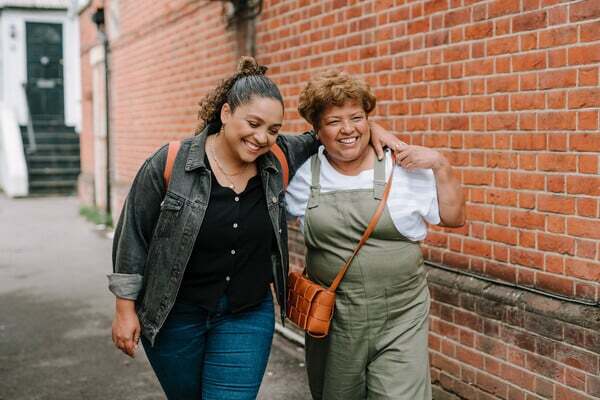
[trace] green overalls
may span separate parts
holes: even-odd
[[[314,399],[333,400],[393,399],[398,400],[431,400],[431,389],[428,356],[428,316],[430,300],[423,264],[423,258],[419,244],[408,240],[398,232],[386,207],[374,232],[355,258],[337,291],[336,307],[329,336],[321,340],[306,336],[306,362],[311,392]],[[385,161],[375,161],[374,189],[348,190],[320,193],[320,159],[315,155],[312,159],[312,180],[311,193],[305,216],[304,233],[307,248],[306,263],[309,277],[324,286],[329,286],[344,263],[349,258],[370,220],[382,196],[385,183]]]

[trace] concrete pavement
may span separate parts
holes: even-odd
[[[112,346],[110,335],[114,299],[107,289],[106,274],[111,271],[110,255],[111,241],[78,215],[78,200],[71,197],[32,198],[12,200],[0,195],[0,400],[132,399],[149,400],[165,398],[142,352],[134,359],[129,359]],[[278,399],[295,400],[309,399],[301,349],[276,336],[267,372],[258,398],[264,400]]]

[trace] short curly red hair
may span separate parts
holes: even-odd
[[[357,102],[362,105],[364,111],[368,114],[376,107],[376,99],[369,85],[362,80],[353,77],[346,73],[337,71],[328,71],[310,80],[300,94],[298,108],[299,114],[317,130],[321,116],[327,107],[332,106],[341,106],[348,100]]]

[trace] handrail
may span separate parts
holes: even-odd
[[[27,127],[28,145],[26,151],[29,154],[36,153],[37,147],[34,130],[32,117],[30,109],[29,100],[29,87],[27,82],[23,82],[22,86],[24,91],[26,100],[25,105],[26,103],[27,121]]]

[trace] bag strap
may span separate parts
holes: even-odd
[[[163,174],[163,178],[165,189],[165,193],[169,185],[171,177],[175,159],[178,153],[180,146],[180,141],[173,141],[168,143],[168,152],[164,170]]]
[[[373,232],[382,214],[389,196],[393,177],[394,169],[392,165],[392,171],[385,187],[382,199],[379,202],[379,204],[366,229],[363,234],[352,255],[346,262],[335,278],[328,290],[335,292],[341,282],[352,262],[354,258]]]
[[[285,189],[287,188],[289,181],[289,166],[285,155],[279,145],[276,143],[271,147],[271,151],[280,163],[282,171],[282,176],[284,188]]]
[[[174,141],[170,142],[169,141],[167,158],[163,174],[163,178],[165,190],[168,188],[170,181],[174,164],[174,162],[179,150],[181,142],[179,141]],[[275,143],[271,148],[271,151],[280,163],[282,171],[284,188],[287,188],[289,181],[289,166],[285,155],[279,145]]]

